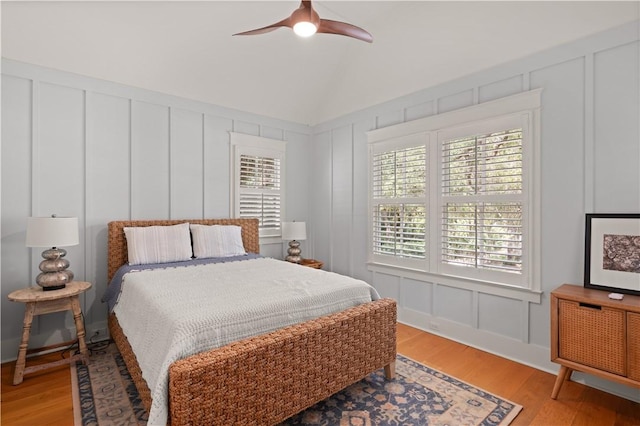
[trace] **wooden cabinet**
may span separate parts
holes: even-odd
[[[551,360],[561,365],[551,397],[556,399],[564,380],[568,378],[573,370],[584,372],[629,385],[640,387],[640,296],[625,295],[623,300],[615,300],[608,298],[608,292],[585,288],[581,286],[565,284],[551,292]]]
[[[627,349],[628,355],[628,372],[627,376],[631,379],[640,382],[640,313],[632,312],[627,312],[627,333],[628,339],[627,343],[628,345]]]

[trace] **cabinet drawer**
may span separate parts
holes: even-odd
[[[640,313],[627,312],[627,316],[628,354],[628,377],[631,379],[640,381]]]
[[[620,375],[626,375],[625,361],[626,355],[625,332],[625,311],[589,304],[559,299],[558,307],[559,357],[568,360]]]

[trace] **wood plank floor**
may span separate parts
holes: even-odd
[[[539,425],[544,426],[585,425],[611,426],[640,425],[640,404],[572,382],[565,383],[557,400],[550,399],[555,376],[455,342],[403,325],[398,325],[398,352],[420,362],[519,404],[525,407],[511,425]],[[20,386],[12,386],[13,363],[2,364],[1,411],[0,423],[5,426],[16,425],[73,425],[73,416],[69,367],[65,366],[28,375]],[[59,353],[43,356],[40,361],[50,361],[59,358]],[[34,365],[39,359],[30,359],[28,365]]]

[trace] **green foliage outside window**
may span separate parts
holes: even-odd
[[[426,191],[426,148],[422,146],[405,149],[401,149],[389,151],[374,156],[374,181],[373,185],[374,199],[379,200],[374,209],[374,253],[409,258],[425,258],[426,207],[424,203],[419,204],[406,201],[412,198],[424,198]]]
[[[505,195],[522,194],[523,175],[522,162],[522,128],[506,131],[446,141],[443,145],[443,196],[456,197],[457,202],[446,202],[443,207],[442,242],[443,262],[480,268],[519,272],[522,268],[522,236],[523,210],[521,202],[501,201]],[[469,201],[459,202],[465,199]]]

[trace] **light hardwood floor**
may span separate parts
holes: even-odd
[[[584,425],[640,426],[640,404],[572,382],[565,383],[556,401],[550,398],[555,376],[455,342],[403,325],[398,325],[398,352],[420,362],[519,404],[525,407],[511,425],[541,425],[545,426]],[[69,367],[65,366],[28,375],[20,386],[12,386],[13,363],[2,364],[1,411],[1,424],[6,426],[15,425],[73,425],[73,416]],[[45,356],[44,361],[59,357],[59,353]],[[31,366],[37,360],[30,359]]]

